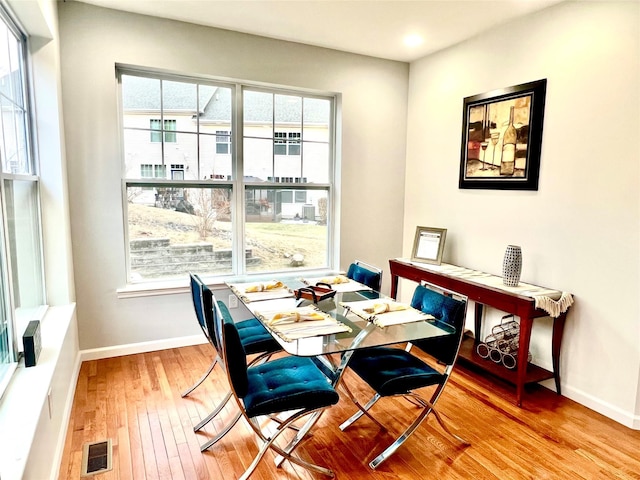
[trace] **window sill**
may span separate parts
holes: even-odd
[[[185,293],[189,291],[189,286],[182,280],[180,281],[171,281],[147,283],[131,284],[116,290],[117,296],[120,299],[162,295],[179,294]]]
[[[188,283],[184,278],[180,280],[162,281],[131,284],[116,290],[118,299],[136,298],[141,297],[167,295],[188,293],[190,290]],[[290,272],[270,273],[221,278],[222,277],[202,277],[202,280],[213,290],[227,289],[226,282],[264,281],[273,279],[273,277],[280,277],[284,278],[309,276],[310,277],[329,275],[336,271],[328,269],[320,269],[316,270],[310,270]]]

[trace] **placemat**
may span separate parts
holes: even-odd
[[[373,300],[368,300],[352,302],[341,302],[340,305],[348,309],[356,315],[381,327],[426,320],[435,320],[434,316],[427,314],[408,305],[397,302],[391,299],[375,299]],[[378,307],[388,304],[390,311],[375,313]]]
[[[281,282],[275,281],[268,282],[258,282],[238,283],[228,284],[229,288],[246,303],[280,298],[293,297],[294,293],[291,289]],[[259,291],[252,291],[255,287]]]
[[[308,278],[302,278],[301,281],[308,285],[315,285],[318,283],[322,283],[329,284],[334,291],[339,292],[351,292],[367,290],[371,291],[371,288],[354,280],[350,279],[343,275],[328,275],[328,276]]]
[[[261,320],[266,327],[285,341],[290,342],[297,339],[327,335],[352,331],[349,326],[339,321],[312,305],[285,310],[257,311],[253,313]],[[318,317],[311,319],[305,319],[305,317]],[[299,316],[299,320],[295,319]]]

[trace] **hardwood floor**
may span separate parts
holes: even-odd
[[[333,468],[338,479],[523,479],[640,479],[640,434],[542,387],[525,396],[522,409],[514,405],[515,390],[457,367],[439,403],[439,410],[453,430],[469,441],[471,446],[463,447],[445,434],[433,417],[424,423],[398,451],[374,472],[367,463],[394,439],[401,426],[408,425],[417,408],[401,399],[382,399],[372,412],[390,431],[383,431],[365,417],[342,433],[337,426],[356,410],[351,403],[343,399],[323,415],[310,438],[297,451],[302,457]],[[193,425],[209,413],[211,405],[226,392],[227,383],[219,367],[188,398],[181,398],[180,392],[200,377],[210,363],[212,349],[208,344],[87,362],[83,363],[77,385],[59,476],[60,480],[79,480],[84,443],[111,439],[113,444],[113,469],[95,476],[96,480],[127,479],[234,479],[241,475],[259,449],[254,436],[242,419],[226,437],[203,455],[198,446],[216,433],[236,408],[233,402],[201,433],[193,433]],[[286,462],[279,469],[274,466],[274,455],[269,451],[252,476],[252,480],[328,478]],[[352,374],[344,378],[362,398],[369,398],[369,389]]]

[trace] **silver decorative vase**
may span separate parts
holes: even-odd
[[[520,246],[508,245],[505,253],[503,263],[503,281],[504,285],[513,287],[518,286],[520,278],[522,266],[522,254]]]

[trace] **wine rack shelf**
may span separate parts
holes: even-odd
[[[518,384],[517,370],[510,370],[503,366],[503,365],[481,357],[477,353],[475,340],[471,337],[464,337],[462,345],[459,354],[458,361],[462,366],[483,372],[514,385]],[[538,382],[549,379],[554,378],[554,373],[531,363],[528,363],[525,376],[524,385]]]

